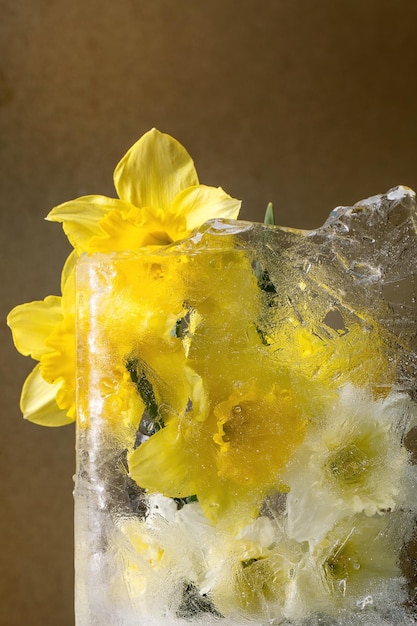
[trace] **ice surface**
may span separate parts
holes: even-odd
[[[192,624],[311,626],[410,626],[415,623],[415,527],[417,491],[414,442],[417,423],[416,393],[416,299],[417,247],[415,194],[408,188],[400,187],[352,206],[336,208],[322,227],[311,232],[244,222],[210,221],[188,240],[162,249],[129,254],[83,257],[77,268],[78,403],[76,505],[76,626],[176,626]]]

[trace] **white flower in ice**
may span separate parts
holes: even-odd
[[[290,487],[287,502],[289,536],[299,541],[308,541],[313,544],[321,541],[327,532],[334,524],[348,515],[362,512],[369,516],[389,510],[394,510],[401,504],[406,504],[412,470],[408,453],[402,442],[403,436],[410,427],[414,405],[406,394],[393,392],[382,399],[374,400],[363,391],[350,385],[342,388],[338,399],[311,429],[291,460],[284,479]]]
[[[401,587],[402,581],[398,564],[398,545],[400,538],[395,536],[391,516],[396,513],[369,517],[364,514],[352,515],[338,524],[317,544],[306,552],[294,575],[285,607],[286,618],[297,620],[315,612],[334,613],[342,609],[362,609],[362,605],[380,602],[380,598],[397,603],[402,594]]]
[[[204,560],[205,546],[213,541],[213,528],[207,521],[198,502],[190,503],[179,509],[175,500],[158,494],[152,494],[148,496],[146,517],[142,519],[133,517],[119,520],[118,527],[125,536],[133,550],[137,564],[143,563],[151,566],[153,570],[164,568],[175,568],[178,578],[193,580],[201,576],[201,564]]]
[[[215,540],[214,527],[207,521],[198,502],[190,503],[179,509],[175,500],[153,493],[147,499],[147,512],[144,518],[132,517],[119,519],[118,528],[120,532],[118,553],[124,563],[123,572],[123,584],[128,591],[131,604],[137,607],[138,615],[151,615],[163,618],[165,608],[168,604],[174,612],[180,613],[182,600],[187,599],[187,587],[192,590],[193,596],[189,601],[200,601],[200,608],[206,604],[203,609],[213,613],[210,600],[199,594],[198,581],[205,576],[205,551]]]
[[[199,611],[206,611],[208,616],[225,616],[231,619],[245,614],[249,615],[276,616],[283,610],[288,585],[301,554],[298,543],[287,541],[284,529],[275,521],[263,515],[245,527],[235,531],[217,528],[207,520],[199,502],[189,503],[177,510],[174,500],[158,495],[150,498],[146,519],[120,520],[119,527],[124,538],[123,558],[127,564],[124,583],[129,590],[131,601],[142,607],[152,601],[152,610],[157,611],[167,600],[171,607],[177,605],[177,615],[183,611],[182,601],[194,603]]]
[[[211,597],[221,613],[229,619],[241,619],[245,615],[262,615],[263,619],[277,617],[282,614],[288,587],[301,554],[300,546],[295,542],[288,541],[283,527],[279,524],[279,520],[274,520],[262,515],[236,534],[218,534],[216,539],[207,552],[207,574],[200,588]]]

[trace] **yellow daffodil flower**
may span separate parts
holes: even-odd
[[[272,359],[256,328],[256,320],[260,313],[259,289],[251,265],[251,259],[239,250],[231,248],[228,239],[217,238],[217,249],[206,249],[207,241],[201,243],[204,254],[189,255],[183,278],[178,281],[183,298],[195,316],[188,330],[182,379],[177,372],[177,386],[183,387],[185,402],[181,411],[172,412],[164,427],[129,454],[130,474],[141,487],[172,497],[181,498],[196,495],[207,517],[213,522],[243,525],[256,517],[265,496],[283,486],[280,477],[292,452],[304,437],[305,419],[299,408],[289,369],[281,367]]]
[[[188,401],[189,396],[185,358],[185,349],[177,328],[187,313],[184,305],[183,278],[187,271],[186,257],[166,258],[162,252],[139,252],[133,255],[116,255],[106,259],[84,256],[78,265],[77,282],[80,295],[78,335],[81,355],[89,355],[81,365],[87,382],[94,376],[94,383],[81,385],[78,400],[83,423],[87,421],[89,413],[88,405],[96,396],[101,405],[102,420],[112,424],[120,430],[121,413],[133,399],[142,397],[142,410],[137,410],[129,421],[137,428],[143,412],[148,409],[149,420],[160,425],[166,422],[171,415],[183,411]],[[90,345],[95,345],[94,353],[90,354]],[[131,444],[136,440],[133,433]]]
[[[15,346],[24,356],[30,356],[39,362],[26,379],[21,393],[21,409],[24,417],[32,422],[47,426],[62,426],[75,420],[75,305],[73,259],[70,258],[64,269],[62,284],[63,296],[49,296],[41,301],[36,301],[17,306],[8,315],[7,322],[12,331]]]
[[[253,389],[248,388],[234,394],[212,409],[206,419],[190,411],[181,416],[173,416],[166,426],[143,443],[129,455],[130,474],[140,485],[152,492],[159,492],[171,497],[182,498],[196,494],[206,515],[211,521],[240,526],[255,518],[266,495],[282,486],[280,476],[293,449],[302,440],[304,423],[291,403],[291,397],[286,389],[266,385]]]
[[[116,167],[114,180],[119,199],[96,196],[87,196],[62,204],[51,211],[47,219],[63,223],[64,230],[75,249],[63,272],[63,285],[73,273],[75,262],[82,253],[130,251],[148,247],[163,246],[188,236],[206,221],[213,218],[237,218],[241,202],[230,197],[222,189],[200,185],[193,161],[183,146],[170,136],[153,129],[144,135],[127,153]],[[22,394],[22,411],[28,420],[47,425],[61,425],[75,420],[75,360],[74,329],[75,299],[72,285],[62,296],[49,296],[43,301],[29,303],[15,308],[8,317],[16,347],[22,353],[40,361],[26,381]],[[121,388],[116,385],[119,395],[123,395]]]
[[[64,232],[78,253],[110,252],[126,250],[136,250],[145,246],[162,246],[187,237],[208,219],[221,218],[236,219],[240,208],[240,202],[230,197],[222,189],[201,185],[192,160],[185,148],[172,137],[153,129],[141,137],[130,149],[117,166],[114,173],[114,181],[119,200],[96,195],[82,197],[55,207],[46,219],[63,223]]]

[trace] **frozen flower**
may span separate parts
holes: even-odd
[[[382,327],[367,315],[360,319],[343,311],[346,325],[346,329],[337,331],[320,322],[320,315],[315,308],[311,306],[311,298],[308,292],[300,312],[295,316],[293,307],[286,304],[276,308],[279,319],[273,316],[265,330],[265,335],[275,353],[275,357],[292,369],[294,377],[300,376],[300,392],[299,397],[313,421],[316,413],[322,411],[330,396],[334,397],[340,387],[348,383],[362,388],[366,383],[371,389],[390,385],[395,378],[394,366],[388,357],[389,351],[389,337]]]
[[[147,513],[143,519],[133,518],[119,519],[117,525],[121,535],[117,539],[118,552],[124,560],[123,576],[125,585],[133,602],[137,601],[142,610],[145,603],[150,603],[152,615],[158,614],[158,607],[163,606],[168,593],[171,606],[176,602],[179,609],[183,593],[185,601],[192,601],[191,594],[200,604],[200,608],[212,613],[212,606],[209,599],[200,591],[199,585],[206,572],[206,553],[216,541],[216,531],[208,522],[197,502],[189,503],[179,509],[175,500],[156,494],[147,497]]]
[[[186,314],[182,284],[186,264],[176,262],[176,258],[165,258],[159,253],[127,255],[122,259],[106,259],[105,270],[94,264],[96,271],[92,272],[89,260],[85,258],[85,268],[81,263],[78,275],[78,283],[86,297],[80,301],[78,334],[80,346],[89,345],[91,338],[103,348],[82,365],[84,374],[88,380],[98,371],[106,387],[102,408],[107,420],[119,425],[121,409],[138,399],[142,401],[142,410],[133,411],[132,420],[136,429],[146,408],[150,419],[163,425],[170,415],[185,410],[189,396],[185,359],[185,350],[177,326]],[[79,391],[79,406],[88,406],[88,395],[92,388],[97,391],[96,378],[93,386],[84,385]],[[131,433],[132,447],[135,441],[135,434]],[[101,330],[97,337],[96,327]]]
[[[267,615],[278,616],[284,603],[287,587],[301,553],[294,542],[287,542],[282,528],[267,517],[260,517],[238,531],[219,530],[209,523],[198,501],[188,504],[177,510],[173,500],[154,495],[149,498],[149,509],[146,518],[140,521],[133,519],[119,521],[118,526],[126,540],[119,546],[129,566],[125,568],[125,577],[132,596],[147,596],[153,593],[153,587],[165,577],[170,576],[171,584],[174,578],[177,586],[176,593],[192,594],[194,603],[198,601],[198,608],[214,615],[230,616],[263,614],[264,619]]]
[[[257,330],[255,322],[260,311],[259,289],[248,257],[239,250],[223,249],[219,242],[217,250],[210,248],[206,255],[190,255],[181,289],[191,315],[187,338],[185,369],[187,373],[189,401],[185,409],[170,417],[162,428],[129,455],[130,474],[139,485],[151,492],[159,492],[167,496],[179,498],[196,495],[208,519],[232,525],[244,525],[256,517],[265,495],[282,487],[280,476],[294,448],[298,446],[304,436],[305,418],[298,408],[289,369],[280,368],[272,359]],[[182,379],[177,386],[185,384]]]
[[[165,426],[130,454],[129,463],[131,475],[139,485],[153,492],[160,492],[167,496],[180,498],[196,495],[207,517],[213,521],[223,520],[227,526],[243,524],[256,517],[261,504],[268,492],[279,487],[281,474],[292,450],[299,444],[303,434],[304,423],[294,407],[291,394],[285,387],[281,388],[266,377],[262,384],[247,385],[232,392],[230,396],[213,407],[205,417],[191,410],[181,415],[173,416]]]
[[[364,392],[349,385],[341,389],[339,398],[311,428],[302,444],[292,458],[284,477],[290,488],[287,501],[288,513],[288,527],[290,535],[299,541],[320,542],[331,527],[346,516],[362,512],[369,516],[389,510],[395,510],[401,502],[407,501],[410,474],[412,470],[409,454],[402,444],[403,435],[410,426],[411,412],[415,410],[408,396],[402,393],[392,392],[384,398],[374,400]]]
[[[376,601],[378,596],[388,594],[397,601],[401,592],[401,580],[398,559],[398,540],[392,531],[393,525],[389,515],[369,517],[363,514],[358,514],[341,521],[324,536],[320,542],[306,550],[295,571],[285,606],[285,614],[289,619],[299,620],[308,615],[318,611],[331,614],[343,608],[356,609],[367,598],[369,603]]]
[[[202,591],[209,595],[222,614],[229,617],[247,615],[262,615],[263,619],[277,617],[282,614],[289,586],[302,551],[296,542],[287,541],[284,527],[267,517],[261,516],[239,531],[232,534],[218,534],[216,543],[210,546],[207,552],[207,573],[201,587]]]
[[[233,219],[237,217],[240,207],[240,202],[232,198],[221,189],[200,184],[192,159],[184,147],[170,136],[153,129],[140,138],[129,150],[116,167],[114,174],[114,182],[119,199],[96,195],[85,196],[55,207],[48,216],[49,220],[63,223],[64,232],[78,253],[108,252],[137,249],[146,246],[162,246],[187,237],[207,220],[219,217]]]

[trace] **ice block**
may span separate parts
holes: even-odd
[[[410,626],[415,623],[415,568],[416,470],[413,445],[416,422],[416,208],[414,192],[403,186],[348,207],[336,208],[322,227],[309,231],[237,221],[212,220],[189,238],[161,249],[82,256],[77,269],[77,414],[76,537],[76,626],[168,626],[192,624],[316,626]]]

